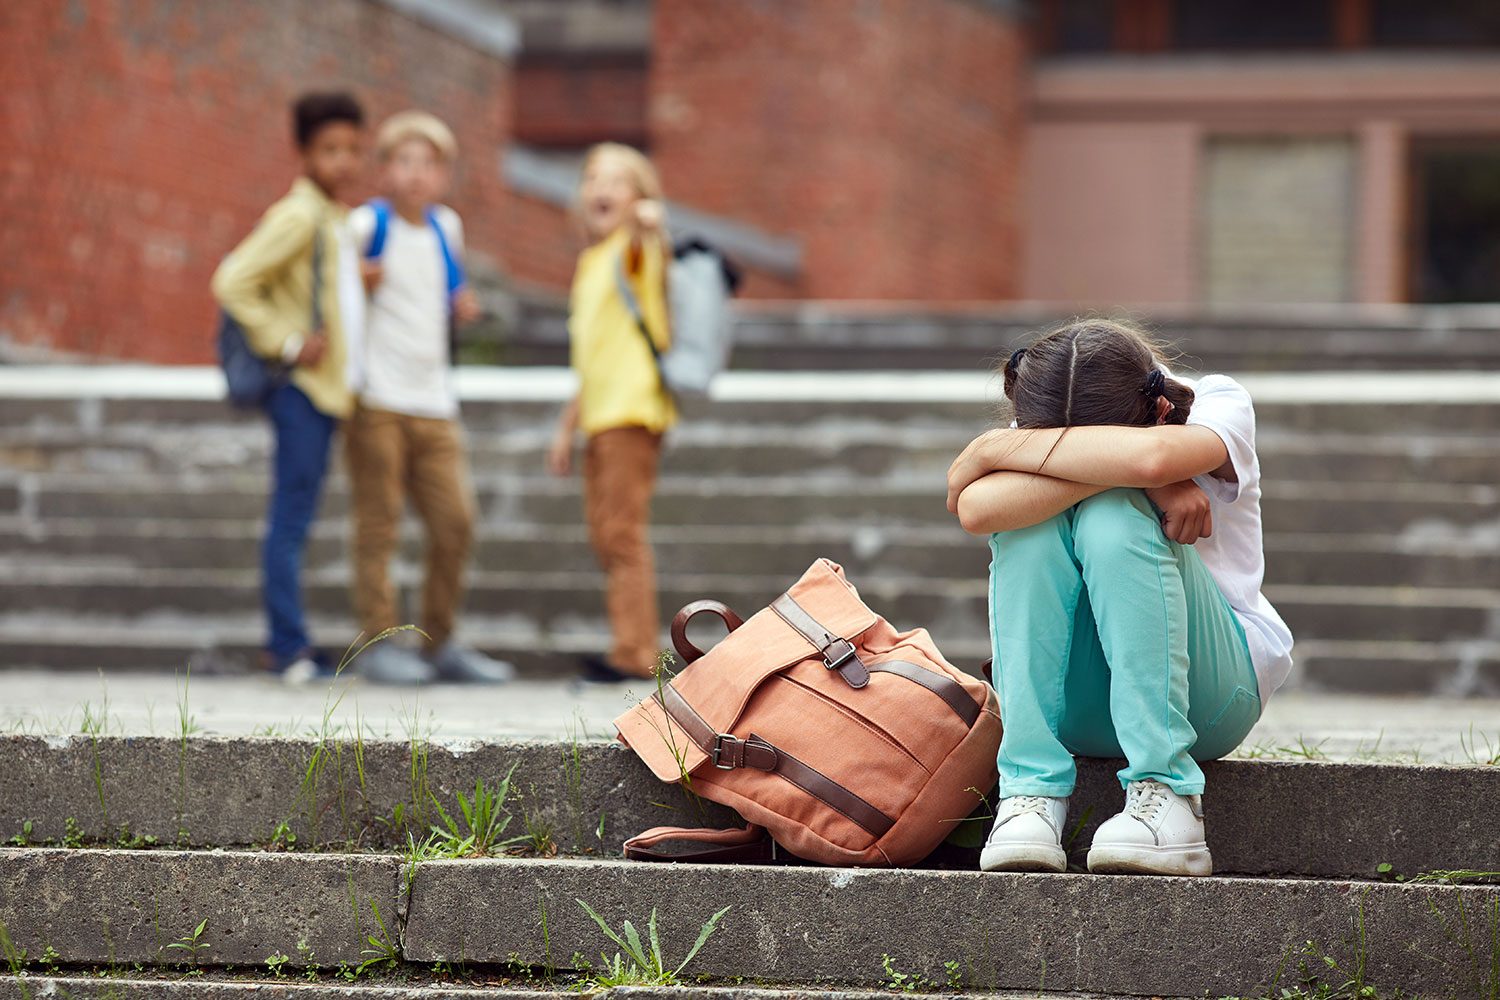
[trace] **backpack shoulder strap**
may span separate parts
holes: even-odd
[[[444,262],[446,273],[447,291],[450,298],[465,284],[465,277],[461,263],[453,253],[443,228],[439,221],[435,207],[428,207],[427,219],[436,236]]]
[[[364,251],[364,258],[371,260],[377,259],[382,255],[387,236],[390,221],[391,209],[389,202],[384,199],[377,198],[371,200],[367,203],[374,213],[375,225],[368,243]]]
[[[624,255],[622,254],[615,260],[615,280],[617,290],[645,340],[654,358],[660,362],[660,353],[646,323],[640,304],[625,272]]]

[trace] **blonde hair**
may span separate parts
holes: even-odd
[[[392,115],[380,125],[376,138],[376,151],[381,160],[387,159],[399,145],[411,139],[422,139],[432,145],[441,159],[450,164],[455,160],[457,153],[457,142],[453,132],[441,119],[428,112],[417,110],[408,110]]]
[[[640,198],[662,200],[664,196],[659,175],[655,167],[643,153],[631,146],[614,142],[603,142],[592,146],[585,155],[582,166],[579,192],[581,196],[582,174],[586,174],[591,164],[597,159],[604,156],[614,156],[619,158],[634,184]]]

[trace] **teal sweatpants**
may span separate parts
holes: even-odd
[[[1125,758],[1128,765],[1118,773],[1121,784],[1153,777],[1183,796],[1203,792],[1204,777],[1196,761],[1223,757],[1242,741],[1261,714],[1257,684],[1243,629],[1194,549],[1164,538],[1156,511],[1142,490],[1119,488],[1101,493],[1038,525],[991,536],[990,610],[995,679],[1004,731],[998,758],[1001,795],[1071,795],[1076,779],[1074,756]]]

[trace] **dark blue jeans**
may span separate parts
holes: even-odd
[[[268,649],[273,658],[273,668],[280,669],[311,645],[303,612],[301,577],[305,544],[316,511],[327,468],[331,441],[338,421],[316,409],[301,390],[288,383],[275,390],[265,403],[276,440],[272,465],[273,481],[262,553],[262,595],[269,626]]]

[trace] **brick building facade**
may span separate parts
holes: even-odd
[[[1088,307],[1500,300],[1500,29],[1500,16],[1481,0],[1323,0],[1271,5],[1225,0],[594,0],[263,0],[16,0],[0,8],[0,348],[167,361],[208,361],[214,310],[206,290],[212,268],[296,173],[286,109],[298,91],[348,86],[377,120],[405,106],[429,107],[454,124],[462,149],[451,201],[464,215],[475,274],[556,297],[567,287],[580,241],[567,212],[581,150],[604,138],[639,143],[659,162],[678,221],[709,227],[747,268],[749,298],[918,300],[934,304],[1019,299]]]
[[[571,152],[607,136],[645,145],[658,157],[674,200],[802,245],[801,267],[789,276],[751,267],[748,295],[915,298],[1005,297],[1015,292],[1014,184],[1021,115],[1014,80],[1022,59],[1014,24],[997,5],[966,0],[741,4],[727,0],[636,4],[654,33],[650,46],[541,44],[511,51],[424,15],[442,7],[422,0],[270,0],[252,5],[156,0],[19,0],[0,11],[0,217],[0,340],[24,356],[30,349],[152,361],[208,361],[214,310],[206,288],[216,263],[296,175],[286,110],[297,92],[347,86],[365,103],[373,121],[407,106],[432,108],[455,126],[462,150],[451,201],[464,215],[475,268],[526,286],[564,290],[579,246],[564,205],[509,190],[497,162],[509,144]]]

